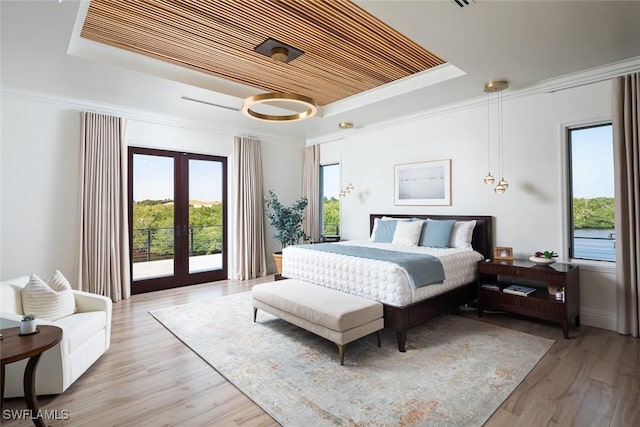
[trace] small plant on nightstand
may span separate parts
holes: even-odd
[[[533,256],[528,259],[537,264],[548,265],[552,264],[556,262],[554,258],[558,257],[557,253],[553,251],[537,251]]]
[[[545,252],[537,251],[534,256],[542,258],[551,259],[558,256],[558,254],[553,251],[543,251]]]
[[[25,334],[30,334],[36,332],[36,315],[32,313],[23,315],[20,327],[20,333],[24,335]]]

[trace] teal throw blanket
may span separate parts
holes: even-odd
[[[386,261],[397,264],[408,272],[411,286],[415,289],[428,285],[443,282],[445,278],[444,270],[441,263],[435,256],[427,254],[411,253],[359,246],[354,246],[330,243],[318,243],[320,244],[300,245],[305,249],[321,251],[363,258]]]

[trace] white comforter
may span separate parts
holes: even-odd
[[[388,243],[375,243],[367,240],[340,242],[336,244],[365,246],[383,249],[430,254],[437,257],[442,264],[446,277],[442,284],[434,284],[415,289],[411,288],[407,271],[396,264],[389,262],[356,257],[309,249],[305,245],[285,247],[283,251],[283,276],[306,281],[372,299],[393,306],[402,307],[421,300],[427,299],[475,280],[478,261],[483,258],[481,254],[471,249],[440,248],[399,246]]]

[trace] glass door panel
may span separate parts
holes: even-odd
[[[226,229],[227,225],[225,210],[227,193],[226,168],[226,158],[145,148],[129,147],[129,203],[132,294],[227,279]]]
[[[190,158],[188,162],[189,185],[188,192],[188,240],[189,274],[214,270],[219,270],[223,268],[223,218],[225,210],[223,203],[223,165],[220,161],[205,160]]]
[[[174,275],[175,244],[174,239],[174,158],[155,155],[133,154],[133,187],[132,202],[133,206],[132,225],[132,280],[137,280]]]

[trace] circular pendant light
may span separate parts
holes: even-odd
[[[312,98],[302,95],[294,93],[273,92],[255,95],[247,98],[243,101],[242,111],[245,115],[258,120],[273,122],[283,122],[303,120],[314,116],[317,112],[317,106],[315,102]],[[252,109],[256,104],[266,103],[271,104],[278,103],[289,104],[293,103],[302,105],[307,110],[293,114],[277,115],[260,113]]]

